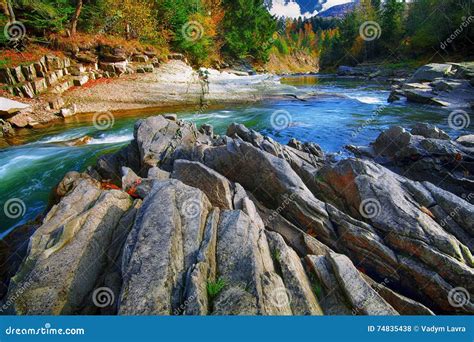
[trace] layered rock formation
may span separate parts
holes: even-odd
[[[230,125],[226,136],[214,136],[210,127],[196,128],[193,124],[162,117],[152,117],[136,123],[133,143],[116,153],[102,157],[86,174],[69,173],[56,189],[57,201],[30,240],[27,255],[11,280],[5,302],[9,311],[18,314],[74,314],[173,315],[388,315],[473,314],[474,307],[469,298],[474,293],[473,226],[473,206],[459,197],[428,182],[418,182],[397,174],[371,160],[351,159],[332,164],[317,145],[293,140],[287,147],[240,125]],[[98,294],[105,289],[108,295],[105,305]]]
[[[425,124],[417,124],[410,131],[398,126],[392,127],[384,132],[368,147],[361,147],[349,146],[348,148],[358,156],[374,159],[379,163],[406,177],[416,181],[428,181],[443,189],[451,192],[463,198],[472,203],[474,199],[472,193],[474,189],[474,166],[472,136],[462,136],[454,141],[444,132],[435,127]]]
[[[394,86],[388,100],[390,102],[399,101],[401,97],[405,97],[408,101],[436,106],[471,109],[474,101],[474,95],[472,88],[474,81],[474,63],[470,62],[465,63],[452,63],[442,64],[434,63],[425,65],[421,67],[405,82]]]

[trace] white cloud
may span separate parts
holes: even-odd
[[[293,0],[288,1],[282,0],[272,0],[272,8],[270,9],[270,13],[279,17],[286,17],[295,18],[302,17],[306,18],[314,16],[318,13],[318,11],[301,13],[300,5]],[[333,6],[351,2],[351,0],[329,0],[324,3],[321,12]]]
[[[273,5],[269,12],[272,14],[281,17],[281,16],[286,17],[296,18],[300,17],[310,17],[316,15],[317,11],[311,13],[307,12],[302,14],[301,9],[298,3],[297,3],[292,0],[285,4],[285,0],[273,0]]]

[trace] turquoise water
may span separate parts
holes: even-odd
[[[308,92],[318,92],[306,101],[292,100],[280,100],[244,106],[229,106],[197,113],[193,110],[173,110],[181,119],[194,121],[198,125],[205,123],[214,125],[216,133],[224,134],[228,125],[233,122],[238,122],[269,136],[281,143],[287,143],[290,138],[318,143],[326,152],[337,153],[341,156],[347,155],[343,148],[347,144],[366,145],[375,139],[380,132],[392,125],[400,125],[408,127],[415,122],[426,122],[434,124],[444,129],[454,137],[466,132],[461,132],[450,129],[448,122],[449,110],[404,103],[387,104],[386,100],[389,94],[387,85],[375,83],[369,84],[348,79],[344,80],[327,77],[309,77],[304,78],[290,78],[283,81]],[[138,118],[156,114],[148,111],[116,116],[112,127],[104,131],[94,128],[91,117],[85,116],[67,123],[59,123],[41,130],[24,131],[21,137],[22,145],[0,148],[0,236],[14,227],[36,217],[43,212],[46,207],[51,189],[61,180],[65,173],[72,170],[82,171],[88,166],[93,164],[100,155],[117,150],[128,143],[133,137],[133,125]],[[66,146],[63,142],[89,135],[93,139],[85,146]],[[10,209],[14,201],[20,203],[19,212],[1,210],[7,205]]]

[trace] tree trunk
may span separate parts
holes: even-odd
[[[16,20],[14,12],[11,4],[10,1],[6,0],[2,0],[1,3],[2,10],[7,18],[8,18],[8,22],[11,23],[15,21]]]
[[[83,4],[83,0],[77,0],[76,8],[73,16],[71,20],[71,36],[74,36],[76,33],[77,29],[77,25],[78,19],[79,19]]]

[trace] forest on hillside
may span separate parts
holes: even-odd
[[[280,34],[274,45],[280,53],[286,54],[299,49],[307,49],[315,52],[319,57],[319,63],[322,68],[334,67],[343,64],[353,65],[366,61],[374,60],[390,63],[414,60],[421,58],[441,60],[445,58],[464,59],[472,56],[472,48],[474,40],[474,18],[472,14],[474,3],[468,0],[416,0],[409,2],[394,0],[365,0],[342,19],[313,17],[305,20],[301,18],[294,20],[280,19],[277,26]]]
[[[53,35],[57,35],[80,39],[81,34],[114,36],[131,40],[137,40],[143,44],[150,45],[157,49],[178,51],[187,54],[195,64],[208,64],[223,57],[244,58],[251,57],[256,60],[265,60],[271,47],[270,41],[275,30],[275,21],[265,8],[262,0],[125,0],[121,1],[109,0],[25,0],[11,1],[3,0],[3,23],[16,21],[32,41],[39,43]]]
[[[409,2],[394,0],[364,0],[342,19],[313,17],[308,19],[294,19],[276,18],[269,14],[263,0],[124,0],[119,2],[112,0],[2,0],[3,13],[0,18],[5,28],[2,45],[11,44],[7,29],[24,31],[29,43],[48,44],[54,38],[79,40],[92,36],[104,36],[138,42],[158,50],[182,52],[196,65],[212,65],[223,60],[236,59],[246,59],[255,64],[265,63],[271,55],[282,57],[302,52],[315,58],[323,69],[343,64],[353,65],[368,60],[381,60],[389,62],[405,61],[439,54],[438,60],[448,55],[465,57],[470,54],[474,35],[472,8],[474,4],[469,0],[416,0]],[[22,48],[25,43],[14,40],[15,48]]]

